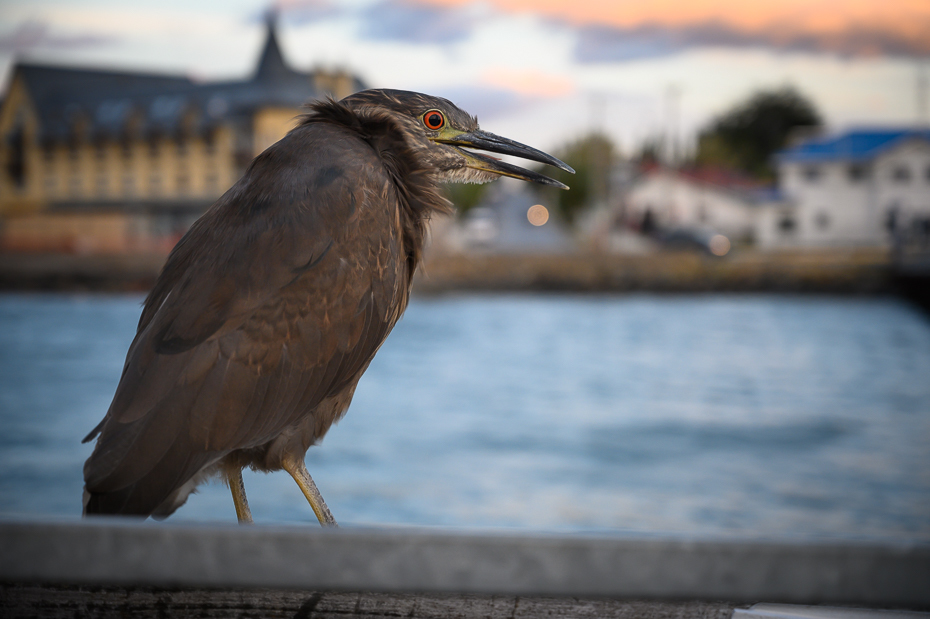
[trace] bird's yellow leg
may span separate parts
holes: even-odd
[[[242,475],[242,470],[238,467],[226,468],[226,477],[233,499],[239,524],[252,524],[253,521],[245,491]]]
[[[294,478],[310,505],[322,526],[338,526],[316,485],[307,470],[303,459],[289,456],[285,456],[282,463],[285,470]]]

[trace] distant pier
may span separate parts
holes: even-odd
[[[896,287],[906,296],[930,311],[930,226],[930,220],[922,226],[899,232],[896,236],[892,254],[892,265]]]

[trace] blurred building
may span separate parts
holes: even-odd
[[[7,251],[72,251],[93,253],[167,251],[196,218],[241,176],[250,160],[293,128],[305,102],[329,95],[339,99],[365,87],[357,77],[341,71],[298,72],[286,65],[272,23],[269,19],[265,43],[252,77],[239,81],[201,83],[179,76],[16,63],[0,111],[0,246]]]
[[[539,254],[570,253],[578,248],[570,232],[554,212],[538,202],[539,198],[521,182],[505,180],[496,181],[496,185],[490,188],[481,204],[471,209],[450,226],[432,227],[434,251],[459,251],[501,254]]]
[[[850,247],[930,246],[930,129],[860,129],[829,136],[812,137],[776,155],[779,181],[777,187],[766,187],[726,170],[647,168],[641,171],[599,220],[599,247],[619,247],[632,229],[660,240],[687,232],[697,235],[722,234],[735,243],[750,242],[762,249]]]
[[[686,169],[680,170],[656,167],[645,171],[625,194],[625,220],[645,234],[676,230],[706,230],[721,234],[735,242],[752,243],[755,228],[756,206],[761,200],[767,200],[771,197],[760,184],[730,171],[711,168]]]
[[[803,142],[778,154],[779,187],[787,201],[761,211],[758,226],[759,245],[770,247],[789,246],[815,247],[832,246],[889,246],[896,236],[922,230],[930,235],[930,129],[871,130],[859,129]]]

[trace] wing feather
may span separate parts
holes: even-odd
[[[406,286],[401,232],[395,224],[398,205],[371,201],[389,180],[369,146],[332,125],[304,125],[254,161],[247,175],[199,220],[172,253],[146,302],[115,398],[103,422],[95,450],[84,467],[89,511],[151,513],[198,471],[233,450],[259,446],[270,441],[339,390],[353,387],[400,313],[387,308],[398,289]],[[325,187],[314,184],[322,161],[327,167]],[[354,148],[327,152],[335,137]],[[331,421],[319,424],[324,433]]]

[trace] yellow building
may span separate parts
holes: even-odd
[[[71,68],[25,63],[17,63],[0,109],[0,251],[111,253],[168,251],[191,223],[241,176],[250,160],[292,128],[304,102],[329,95],[338,99],[364,88],[359,79],[347,73],[318,70],[306,73],[293,70],[284,61],[271,20],[256,71],[249,80],[203,83],[176,76]]]

